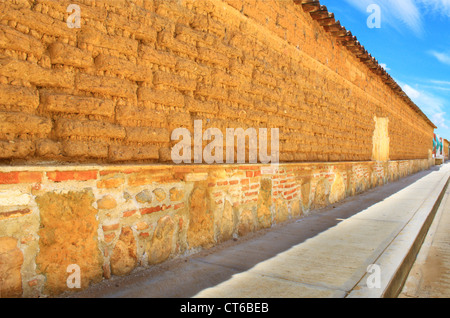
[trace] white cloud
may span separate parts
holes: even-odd
[[[429,14],[442,16],[450,18],[450,0],[344,0],[367,15],[367,9],[369,5],[376,4],[381,7],[381,14],[382,26],[387,25],[392,27],[401,32],[405,26],[414,32],[418,37],[424,34],[423,19],[423,15]]]
[[[433,51],[429,51],[429,55],[430,54],[432,55],[442,63],[445,64],[450,65],[450,55],[444,53]]]
[[[416,99],[420,97],[420,93],[416,90],[409,86],[410,85],[405,84],[403,87],[403,89],[408,96],[413,99]]]
[[[450,17],[450,0],[417,0],[428,12],[429,13]]]
[[[437,113],[432,116],[431,120],[438,128],[449,129],[449,128],[446,124],[446,120],[444,117],[446,113],[444,112],[442,113]]]
[[[442,85],[446,85],[450,86],[450,81],[434,80],[429,80],[428,82],[435,84]]]
[[[380,63],[379,65],[384,69],[387,71],[388,71],[392,70],[388,67],[387,66],[385,63]]]
[[[449,91],[450,89],[450,81],[444,80],[430,79],[418,78],[413,79],[417,82],[416,87],[427,90],[428,92],[428,89],[444,91]]]
[[[407,84],[401,84],[399,83],[404,91],[411,99],[430,119],[438,128],[449,129],[447,122],[445,108],[445,102],[441,99],[421,90],[414,88]]]
[[[385,23],[401,32],[402,26],[405,25],[417,35],[420,36],[423,32],[423,27],[422,18],[416,2],[417,1],[411,0],[346,0],[347,2],[361,11],[366,12],[368,6],[372,4],[376,4],[380,6],[381,10],[382,28]]]
[[[441,86],[431,85],[421,85],[421,87],[432,90],[444,92],[450,92],[450,87]]]

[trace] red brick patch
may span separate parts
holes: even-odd
[[[133,215],[137,212],[137,210],[133,210],[131,211],[127,211],[123,213],[123,217],[129,217]]]
[[[158,212],[162,210],[162,207],[161,206],[157,206],[155,207],[148,208],[142,209],[140,211],[141,215],[144,215],[153,213]]]
[[[110,243],[115,237],[116,236],[115,233],[108,233],[110,234],[105,234],[104,237],[104,239],[106,243]]]
[[[30,183],[37,183],[42,181],[43,172],[35,172],[21,171],[19,172],[14,172],[0,173],[0,184],[9,184]]]
[[[118,224],[107,225],[103,225],[102,227],[103,231],[110,231],[117,230],[119,228],[120,224],[116,223]]]
[[[171,205],[168,206],[166,205],[165,204],[161,206],[161,210],[164,211],[171,208],[173,206]]]
[[[181,208],[184,208],[185,204],[183,201],[182,203],[181,203],[174,205],[174,210],[177,210]]]
[[[97,171],[54,171],[52,172],[47,172],[47,177],[52,181],[56,182],[60,182],[72,180],[79,181],[85,181],[97,179]]]
[[[24,209],[22,210],[17,210],[6,212],[4,212],[0,213],[0,220],[5,219],[12,217],[17,217],[29,214],[31,213],[31,210],[29,209]]]
[[[285,196],[290,194],[294,194],[292,193],[296,192],[297,189],[295,189],[288,191],[284,192],[284,194]]]
[[[258,166],[252,166],[248,165],[250,166],[239,166],[239,169],[242,170],[258,170],[261,168]]]

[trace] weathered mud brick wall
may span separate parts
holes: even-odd
[[[424,116],[413,109],[352,53],[340,44],[292,0],[137,0],[91,1],[16,0],[0,2],[0,158],[9,163],[50,161],[59,162],[170,162],[171,134],[174,128],[185,127],[192,131],[194,119],[203,120],[203,129],[211,128],[281,128],[280,158],[282,162],[371,160],[378,159],[373,144],[381,140],[385,152],[380,158],[393,160],[427,158],[434,127]],[[81,6],[81,28],[69,29],[66,23],[69,14],[65,11],[71,2]],[[377,119],[384,120],[386,129],[384,136],[376,129]]]
[[[81,271],[81,288],[183,255],[304,215],[355,194],[429,167],[434,125],[422,114],[337,41],[293,1],[219,0],[69,0],[0,0],[0,197],[0,297],[45,297],[71,290],[67,282],[69,265],[77,265]],[[192,132],[195,120],[202,120],[204,128],[267,128],[280,128],[280,165],[175,165],[170,161],[171,133],[175,128],[186,127]],[[81,6],[81,28],[68,29],[66,8],[73,3]]]

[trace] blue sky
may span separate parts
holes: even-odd
[[[450,140],[450,0],[321,0],[321,5],[326,5],[329,11],[334,13],[337,20],[355,35],[363,46],[385,67],[388,72],[437,127],[436,131],[440,136]],[[380,28],[369,28],[367,22],[372,13],[366,10],[372,4],[377,4],[380,9],[381,23]]]

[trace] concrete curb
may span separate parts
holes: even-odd
[[[427,266],[427,262],[429,254],[437,233],[442,218],[445,212],[446,206],[446,202],[449,202],[450,195],[448,187],[437,211],[433,221],[426,235],[423,243],[419,251],[415,261],[411,269],[402,289],[401,294],[397,297],[406,298],[418,298],[418,292],[420,291],[421,285],[424,277],[422,269],[423,266]]]
[[[438,199],[433,207],[432,211],[430,212],[418,234],[411,248],[389,284],[382,297],[389,298],[396,298],[400,294],[405,282],[412,267],[415,261],[417,255],[424,241],[441,203],[446,191],[446,190],[450,183],[450,177],[446,183],[440,194]]]
[[[380,266],[382,275],[380,288],[369,288],[366,284],[372,273],[366,273],[356,286],[348,293],[347,298],[396,298],[401,292],[405,282],[437,212],[450,182],[449,172],[446,172],[439,184],[439,185],[427,199],[419,208],[414,215],[384,251],[380,255],[376,261],[376,265]]]

